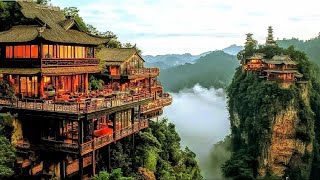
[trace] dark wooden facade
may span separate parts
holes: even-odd
[[[32,178],[39,177],[65,179],[73,177],[79,179],[95,175],[97,158],[100,150],[110,149],[110,144],[121,139],[132,135],[149,126],[149,120],[162,114],[164,106],[170,105],[172,101],[171,96],[163,92],[163,88],[156,78],[159,74],[159,68],[143,68],[144,61],[134,48],[121,54],[113,53],[115,57],[123,58],[113,66],[113,60],[107,60],[103,57],[111,52],[104,53],[101,57],[97,56],[96,46],[108,43],[109,38],[103,38],[90,35],[81,30],[74,19],[66,18],[58,8],[37,5],[31,2],[17,2],[25,18],[29,19],[28,24],[15,26],[7,31],[0,33],[0,77],[12,85],[15,92],[15,97],[0,96],[0,106],[2,112],[9,112],[15,115],[15,138],[12,142],[17,148],[17,158],[16,167],[19,176]],[[105,84],[101,90],[94,91],[89,89],[89,77],[90,73],[104,80]],[[101,60],[106,62],[101,69]],[[115,52],[123,51],[123,49],[116,49]],[[104,68],[109,70],[101,74]]]

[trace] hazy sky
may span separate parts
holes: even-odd
[[[102,31],[110,30],[117,34],[121,41],[135,43],[142,49],[144,55],[149,54],[185,53],[198,54],[210,50],[221,49],[232,44],[243,45],[246,32],[252,32],[255,38],[262,44],[265,38],[267,26],[271,25],[274,26],[275,36],[281,39],[295,37],[306,39],[317,36],[320,29],[320,14],[318,1],[314,0],[293,1],[271,0],[263,0],[258,1],[254,0],[51,0],[52,4],[63,7],[74,6],[80,8],[80,14],[86,22],[95,26]]]

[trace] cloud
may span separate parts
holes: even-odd
[[[318,13],[318,1],[313,0],[295,1],[280,1],[276,0],[262,1],[244,0],[240,1],[236,0],[221,1],[217,0],[143,0],[138,1],[132,0],[95,0],[94,2],[81,0],[52,0],[53,5],[66,6],[77,6],[80,10],[80,15],[83,16],[86,22],[95,26],[102,31],[110,30],[116,33],[121,41],[136,43],[142,49],[145,54],[182,53],[189,52],[193,54],[198,54],[205,51],[224,48],[230,44],[225,44],[231,39],[233,40],[232,44],[243,44],[246,32],[252,32],[259,42],[263,43],[266,35],[266,30],[269,25],[274,25],[275,37],[284,38],[298,37],[304,39],[308,39],[317,35],[320,27],[320,13]],[[165,37],[167,44],[176,44],[169,49],[161,42]],[[226,41],[217,40],[219,34],[229,40]],[[185,41],[178,38],[180,37],[187,37]],[[201,39],[201,43],[198,44],[196,39]],[[152,39],[152,44],[146,44],[143,42],[150,42]],[[174,42],[179,39],[179,43]]]
[[[195,84],[195,86],[191,89],[184,90],[178,93],[173,93],[173,104],[164,109],[164,116],[168,117],[169,121],[173,122],[176,126],[177,131],[181,138],[182,146],[187,146],[196,153],[202,174],[207,178],[211,173],[210,167],[206,167],[211,163],[209,157],[212,146],[217,142],[224,139],[225,136],[230,133],[228,114],[226,107],[226,100],[225,95],[222,89],[207,89]]]

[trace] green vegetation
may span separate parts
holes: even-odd
[[[14,174],[13,165],[16,157],[15,154],[15,150],[13,146],[12,146],[10,142],[10,138],[12,133],[12,129],[13,129],[11,126],[13,117],[9,114],[0,114],[0,179],[1,179],[5,177],[9,177],[13,175]]]
[[[123,174],[121,169],[119,167],[118,169],[114,169],[110,174],[106,171],[101,171],[99,174],[92,178],[92,180],[134,180],[134,178],[132,177],[123,177]]]
[[[287,170],[285,176],[289,176],[292,179],[311,179],[319,176],[319,145],[320,141],[319,134],[319,128],[320,114],[319,110],[320,104],[320,83],[319,78],[320,72],[317,66],[308,61],[306,54],[295,50],[292,45],[287,49],[276,47],[269,47],[252,45],[247,47],[238,54],[238,58],[247,57],[257,52],[264,53],[269,58],[277,54],[286,54],[299,63],[298,68],[300,72],[304,74],[304,78],[310,82],[304,85],[295,84],[286,89],[281,88],[277,83],[259,79],[255,72],[245,72],[239,67],[236,72],[230,85],[227,89],[228,101],[228,105],[230,116],[232,136],[231,145],[232,153],[231,157],[222,167],[224,176],[236,179],[256,179],[258,176],[259,159],[262,153],[270,144],[275,115],[280,112],[286,111],[286,108],[291,107],[298,111],[298,118],[295,139],[298,139],[307,144],[313,144],[314,149],[311,155],[306,154],[304,155],[297,154],[287,165]],[[265,179],[272,179],[276,178],[270,170],[267,174]],[[308,97],[303,97],[304,92],[310,96],[310,104],[308,103]]]
[[[187,148],[185,150],[181,150],[180,143],[180,138],[175,129],[175,124],[169,123],[165,118],[161,121],[157,122],[150,121],[150,127],[146,131],[138,133],[135,138],[135,144],[136,146],[134,151],[131,143],[132,139],[125,139],[121,141],[117,141],[117,143],[111,147],[111,167],[121,168],[125,176],[135,177],[133,179],[144,179],[144,177],[155,176],[156,179],[177,180],[202,179],[199,168],[195,159],[195,154]],[[141,173],[141,169],[145,169],[145,173]]]
[[[161,71],[160,76],[160,80],[167,91],[177,92],[185,88],[192,88],[195,84],[199,84],[204,87],[209,88],[213,87],[216,88],[223,88],[227,86],[231,81],[236,68],[239,64],[237,61],[235,56],[227,54],[222,51],[215,51],[205,56],[200,58],[193,64],[187,63],[183,65],[171,68]]]
[[[293,46],[298,50],[305,52],[308,57],[310,61],[314,62],[318,65],[320,65],[320,50],[319,52],[320,46],[320,37],[316,37],[309,40],[304,41],[296,38],[279,40],[276,42],[278,43],[280,47],[286,48],[290,46]]]
[[[217,179],[222,179],[223,177],[223,175],[221,171],[221,167],[231,156],[231,137],[229,134],[224,140],[219,142],[215,144],[214,145],[210,153],[210,162],[209,166],[211,170],[211,172],[210,176],[214,177]]]

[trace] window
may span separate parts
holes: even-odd
[[[38,58],[39,57],[38,52],[38,45],[31,45],[31,58]]]
[[[63,46],[59,45],[58,48],[59,46],[58,50],[59,48],[59,58],[63,58],[64,56],[64,52],[63,54],[64,51]]]
[[[6,46],[6,58],[13,58],[13,46]]]
[[[75,58],[84,58],[85,56],[84,57],[85,49],[84,47],[80,47],[76,46],[75,49]]]
[[[86,50],[86,57],[89,58],[93,58],[94,54],[94,48],[92,47],[87,47]]]
[[[30,58],[31,56],[31,46],[30,45],[26,45],[25,48],[25,56],[26,58]]]
[[[73,58],[72,51],[72,46],[67,46],[68,50],[67,49],[68,54],[67,52],[67,58]]]

